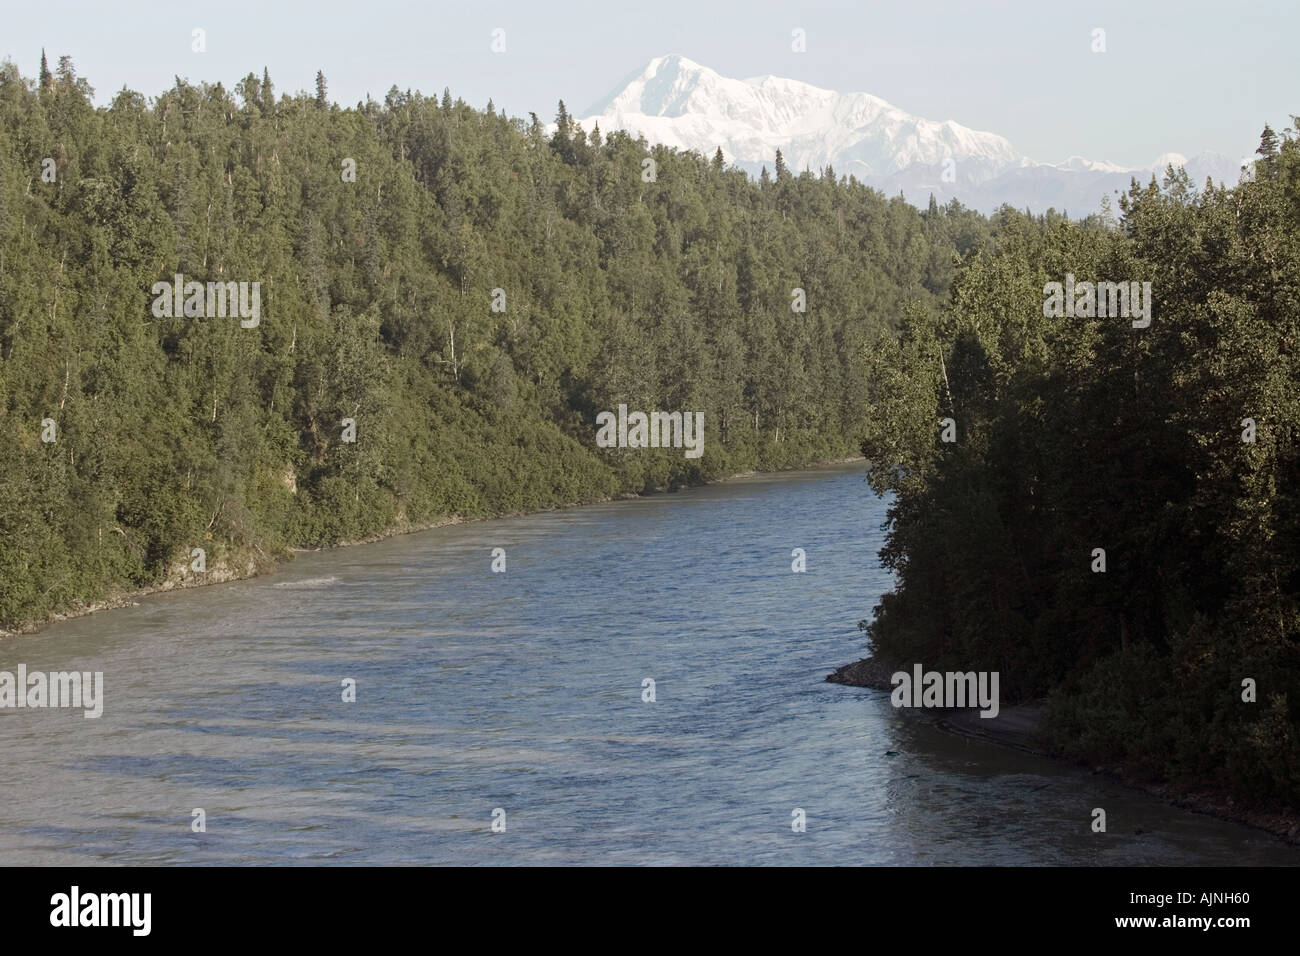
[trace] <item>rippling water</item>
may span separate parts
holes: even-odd
[[[857,625],[890,582],[877,563],[884,507],[868,490],[858,465],[744,479],[671,495],[439,529],[365,546],[303,556],[275,576],[143,599],[139,605],[62,623],[0,644],[0,669],[104,671],[104,716],[87,721],[78,710],[0,710],[0,863],[454,863],[461,864],[638,863],[1054,864],[1061,863],[1297,863],[1297,850],[1258,831],[1191,814],[1052,761],[956,737],[892,708],[885,693],[824,683],[825,674],[863,651]],[[1090,833],[1091,808],[1107,808],[1109,833]],[[494,546],[507,549],[507,573],[489,570]],[[807,551],[807,573],[791,573],[792,548]],[[206,811],[207,833],[191,833],[191,810]],[[807,833],[790,831],[795,807],[807,812]],[[342,702],[342,679],[356,680],[356,703]],[[493,809],[506,811],[506,833],[491,832]],[[642,702],[642,679],[655,680],[657,701]]]

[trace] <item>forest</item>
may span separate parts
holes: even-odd
[[[779,157],[758,182],[722,162],[576,126],[561,103],[553,126],[410,91],[341,109],[319,74],[314,94],[276,95],[268,70],[225,87],[182,81],[151,100],[125,88],[97,109],[93,89],[66,57],[31,80],[6,62],[0,76],[0,629],[44,620],[54,613],[161,583],[192,584],[271,567],[293,549],[327,546],[455,518],[518,513],[697,483],[753,469],[776,469],[856,455],[868,416],[865,343],[893,328],[908,305],[939,306],[958,258],[985,240],[987,221],[956,204],[926,213],[827,170],[792,172]],[[702,414],[704,452],[600,446],[596,418],[621,406]]]
[[[1057,752],[1146,781],[1215,792],[1264,807],[1295,807],[1300,788],[1300,395],[1300,141],[1297,126],[1280,137],[1266,126],[1253,166],[1234,188],[1189,182],[1184,171],[1169,170],[1162,183],[1136,184],[1119,200],[1120,218],[1091,222],[1007,220],[989,244],[963,261],[945,303],[908,306],[899,334],[876,339],[867,378],[873,415],[864,447],[876,491],[893,494],[884,559],[898,581],[862,625],[880,657],[943,669],[1000,671],[1004,703],[1047,698],[1047,731]],[[1094,302],[1098,283],[1151,289],[1141,321]],[[1079,280],[1078,308],[1060,309],[1054,300],[1067,276]]]
[[[791,171],[779,155],[756,181],[722,161],[576,125],[561,102],[553,125],[408,91],[341,108],[319,74],[315,91],[277,95],[267,69],[226,87],[182,80],[152,99],[124,88],[103,107],[66,57],[31,80],[9,62],[0,67],[0,629],[24,626],[131,590],[258,572],[293,553],[451,520],[552,508],[863,454],[871,487],[891,502],[882,559],[897,579],[863,626],[875,656],[937,668],[1000,672],[1003,703],[1047,698],[1049,735],[1059,754],[1182,786],[1208,786],[1258,803],[1293,806],[1300,789],[1300,470],[1296,351],[1300,319],[1300,140],[1265,128],[1252,173],[1238,185],[1195,184],[1173,169],[1085,218],[1002,209],[988,218],[952,202],[922,209],[827,169]],[[598,422],[621,407],[703,415],[702,455],[596,440]],[[1115,311],[1119,290],[1141,291],[1143,323]],[[1111,296],[1056,308],[1075,281]]]

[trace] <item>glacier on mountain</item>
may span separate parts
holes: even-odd
[[[1205,153],[1190,160],[1178,153],[1166,153],[1147,167],[1130,168],[1073,155],[1060,163],[1037,162],[1017,152],[1008,140],[994,133],[970,129],[951,120],[940,122],[914,116],[871,94],[831,92],[800,81],[768,75],[744,79],[728,78],[679,54],[655,58],[577,120],[584,130],[623,130],[671,148],[696,151],[710,158],[719,147],[726,161],[756,176],[765,165],[771,171],[777,149],[795,174],[807,169],[819,174],[827,165],[891,195],[901,193],[910,201],[924,205],[932,193],[941,204],[953,198],[987,212],[1004,203],[1040,212],[1052,207],[1078,215],[1098,210],[1103,195],[1126,192],[1132,178],[1144,182],[1163,175],[1167,165],[1184,166],[1198,187],[1209,177],[1233,185],[1239,180],[1240,164],[1218,154]]]

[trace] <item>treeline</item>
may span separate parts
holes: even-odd
[[[896,323],[906,305],[946,296],[954,258],[985,241],[988,223],[956,204],[926,213],[826,171],[795,175],[781,163],[758,183],[720,162],[574,126],[561,104],[557,128],[407,91],[345,110],[330,102],[322,75],[315,95],[276,96],[269,74],[247,76],[233,89],[181,81],[152,101],[124,88],[102,109],[66,57],[54,71],[44,64],[37,80],[24,79],[12,63],[0,68],[0,627],[44,618],[51,612],[122,590],[193,577],[191,550],[205,549],[207,571],[244,572],[297,546],[325,545],[448,517],[510,513],[707,480],[751,468],[776,468],[856,453],[868,414],[864,342]],[[679,449],[597,449],[594,417],[623,403],[631,409],[704,412],[704,457],[688,460]],[[183,281],[260,283],[260,320],[153,315],[154,284]],[[791,310],[800,288],[807,311]]]
[[[1266,129],[1251,180],[1234,188],[1194,187],[1181,172],[1123,196],[1119,223],[1007,221],[988,249],[963,263],[944,309],[910,308],[900,336],[881,335],[873,347],[872,402],[881,412],[864,445],[877,491],[895,491],[885,558],[899,578],[866,627],[879,657],[947,669],[999,670],[1004,698],[1050,697],[1048,731],[1062,753],[1157,782],[1216,789],[1260,805],[1295,806],[1300,788],[1300,357],[1300,140]],[[1045,288],[1069,273],[1078,281],[1152,282],[1151,325],[1123,317],[1047,316]],[[944,442],[940,420],[951,418],[956,440]]]

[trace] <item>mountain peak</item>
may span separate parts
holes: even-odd
[[[668,146],[711,153],[719,144],[726,158],[756,172],[781,149],[792,169],[821,169],[829,163],[861,177],[881,173],[892,173],[914,162],[937,164],[949,158],[1005,165],[1020,158],[1005,139],[994,134],[971,130],[952,121],[937,123],[911,115],[868,93],[835,93],[798,80],[770,75],[741,79],[725,77],[681,55],[673,54],[655,58],[581,119],[585,128],[598,121],[605,130],[621,128]]]
[[[688,72],[701,71],[714,72],[681,54],[667,54],[650,60],[641,75],[649,77],[656,75],[660,72],[666,70],[681,72]]]
[[[586,130],[598,122],[604,132],[620,129],[665,146],[710,156],[720,147],[725,160],[754,175],[771,164],[778,148],[792,171],[821,170],[828,165],[893,195],[902,190],[916,202],[930,195],[974,201],[989,209],[1007,201],[1019,207],[1096,208],[1102,193],[1127,187],[1133,169],[1072,155],[1061,164],[1042,164],[1018,153],[1006,139],[994,133],[967,128],[950,119],[940,123],[913,115],[866,92],[839,93],[798,80],[768,74],[742,79],[726,77],[682,55],[668,54],[652,59],[579,120]],[[1187,160],[1182,154],[1167,153],[1156,161],[1162,171],[1166,162],[1202,169],[1220,179],[1227,168],[1234,183],[1238,170],[1226,161]]]

